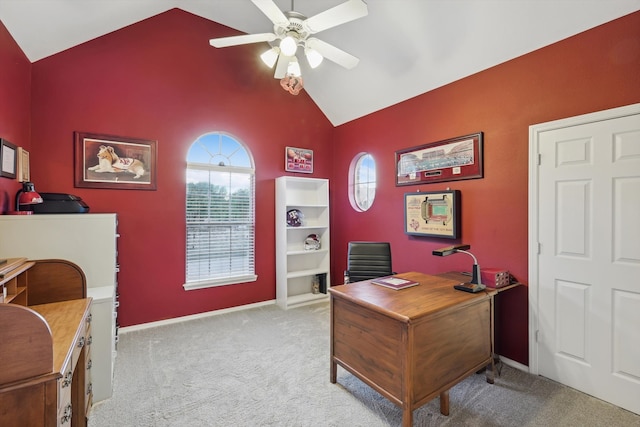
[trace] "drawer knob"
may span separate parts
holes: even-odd
[[[78,345],[76,345],[80,348],[84,347],[85,343],[85,337],[83,336],[79,338]]]

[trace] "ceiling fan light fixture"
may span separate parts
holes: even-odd
[[[279,46],[280,50],[284,56],[292,56],[296,54],[297,48],[297,40],[290,35],[288,35],[282,39]]]
[[[301,71],[299,63],[298,64],[297,58],[294,57],[289,63],[287,69],[287,75],[296,77],[300,77],[301,75]]]
[[[317,68],[322,62],[324,58],[319,52],[311,48],[306,47],[308,48],[305,48],[305,55],[309,64],[309,66],[313,69]]]
[[[278,58],[280,51],[280,49],[276,46],[266,51],[260,55],[261,60],[270,68],[273,68]]]

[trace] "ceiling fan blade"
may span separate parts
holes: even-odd
[[[210,39],[210,44],[215,47],[219,48],[240,45],[261,42],[268,42],[272,41],[276,39],[276,35],[272,33],[262,33],[258,34],[254,34],[234,36]]]
[[[280,26],[285,26],[285,27],[289,24],[289,20],[285,15],[278,7],[273,0],[251,0],[275,25]]]
[[[274,78],[279,79],[281,79],[285,77],[291,57],[280,54],[276,65],[274,76]]]
[[[312,34],[340,25],[365,16],[369,13],[366,3],[361,0],[350,0],[311,17],[302,22],[303,27],[308,33]]]
[[[307,47],[315,50],[324,57],[347,69],[352,69],[358,64],[359,60],[358,58],[330,44],[315,38],[309,38],[306,42]]]

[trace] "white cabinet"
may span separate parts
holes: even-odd
[[[33,215],[0,215],[0,258],[9,258],[24,257],[31,260],[46,259],[64,259],[77,264],[83,271],[87,280],[87,296],[92,297],[92,386],[94,403],[111,397],[113,376],[116,353],[116,291],[118,266],[117,261],[117,214],[35,214]]]
[[[312,303],[328,298],[326,291],[330,285],[330,259],[329,184],[328,179],[306,178],[284,176],[276,179],[276,201],[275,205],[276,235],[276,299],[279,306],[284,309],[300,305]],[[295,210],[302,213],[301,223],[295,227],[287,224],[288,213]],[[320,242],[320,249],[305,249],[305,239],[310,235],[316,235]],[[314,293],[314,280],[321,288]]]

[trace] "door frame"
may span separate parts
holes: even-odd
[[[539,264],[538,260],[539,250],[539,196],[539,176],[540,152],[539,147],[540,135],[545,132],[575,126],[633,115],[640,114],[640,103],[639,103],[552,121],[529,126],[529,174],[528,197],[528,277],[529,281],[528,288],[529,312],[529,373],[539,375],[538,345],[537,341],[538,321]]]

